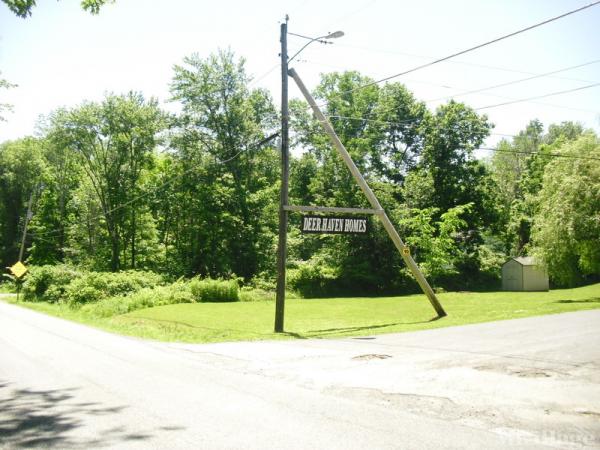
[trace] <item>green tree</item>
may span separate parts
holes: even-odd
[[[18,258],[22,229],[26,213],[28,200],[32,194],[37,196],[45,167],[42,148],[40,141],[34,138],[25,138],[14,141],[6,142],[0,145],[0,257],[3,267],[14,264]]]
[[[467,221],[472,228],[493,222],[493,211],[488,210],[487,192],[483,188],[487,172],[484,165],[473,157],[473,151],[480,146],[488,135],[492,126],[488,121],[486,116],[480,116],[464,104],[451,101],[447,104],[441,106],[428,119],[425,128],[424,148],[419,166],[431,174],[433,185],[433,194],[429,205],[439,209],[441,214],[456,206],[472,203],[473,208]]]
[[[0,122],[2,121],[6,121],[6,118],[4,116],[4,112],[11,112],[12,110],[12,105],[7,103],[0,103]],[[9,89],[15,87],[16,87],[16,85],[10,83],[6,80],[0,77],[0,89]],[[1,76],[1,71],[0,74]]]
[[[573,142],[567,143],[558,149],[563,158],[554,158],[546,166],[543,178],[543,186],[538,195],[539,206],[533,220],[532,238],[535,252],[546,265],[550,276],[559,284],[574,285],[586,277],[600,276],[600,141],[594,133],[588,132]]]
[[[538,201],[537,195],[542,186],[542,181],[546,165],[552,160],[551,154],[567,142],[572,141],[582,134],[584,128],[580,125],[572,122],[564,122],[558,125],[551,124],[546,135],[543,132],[544,128],[542,122],[533,119],[511,142],[503,139],[498,146],[498,150],[494,155],[491,162],[492,175],[496,185],[495,191],[500,214],[498,224],[507,252],[516,256],[527,252],[528,245],[531,239],[531,228]]]
[[[121,269],[123,258],[129,262],[128,266],[135,267],[137,252],[137,214],[140,203],[135,199],[141,195],[139,183],[142,172],[152,163],[155,150],[160,141],[159,134],[165,127],[165,119],[155,100],[146,101],[140,93],[131,93],[122,96],[108,95],[102,103],[86,103],[71,110],[60,110],[51,117],[48,138],[54,146],[66,148],[75,154],[82,170],[90,181],[100,203],[105,227],[108,233],[111,248],[110,269],[114,271]],[[129,255],[122,254],[129,247]]]
[[[37,0],[1,0],[13,13],[19,17],[24,18],[31,16],[33,8],[36,6]],[[102,6],[108,3],[113,3],[115,0],[81,0],[81,7],[92,14],[98,14]]]
[[[176,66],[171,88],[173,99],[182,102],[182,111],[175,126],[171,143],[176,152],[177,172],[186,174],[185,179],[173,186],[176,200],[170,207],[174,218],[162,232],[173,237],[176,251],[188,272],[216,276],[237,275],[248,279],[274,266],[274,250],[277,215],[277,187],[279,164],[272,148],[267,145],[258,148],[257,144],[274,131],[277,116],[271,98],[265,90],[248,90],[249,78],[245,71],[243,60],[237,60],[231,51],[221,51],[205,59],[193,55],[184,59],[184,64]]]

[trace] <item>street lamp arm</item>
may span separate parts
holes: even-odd
[[[306,36],[288,32],[289,34],[300,37],[306,39],[311,39],[304,46],[291,57],[287,60],[291,61],[301,53],[307,46],[316,41],[326,44],[330,44],[332,43],[324,39],[333,39],[341,37],[345,34],[341,31],[335,31],[337,32],[330,33],[326,35],[314,38],[310,38]]]
[[[321,37],[312,39],[308,42],[298,51],[291,57],[290,56],[289,61],[293,61],[295,57],[299,55],[304,49],[314,41],[326,42],[328,41],[321,41],[319,40],[324,38],[324,36]]]

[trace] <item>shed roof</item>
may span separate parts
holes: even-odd
[[[534,257],[528,256],[522,256],[524,257],[519,257],[513,258],[511,258],[524,266],[533,266],[537,265],[537,263]]]

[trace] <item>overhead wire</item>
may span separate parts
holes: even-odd
[[[542,95],[530,97],[522,99],[516,99],[511,101],[480,107],[474,108],[474,110],[479,110],[488,109],[496,107],[508,105],[522,102],[526,102],[543,98],[584,90],[600,86],[600,82],[592,84],[571,89],[555,92],[550,93]]]
[[[576,155],[572,155],[557,153],[536,152],[532,152],[513,150],[507,150],[495,148],[481,147],[475,150],[484,150],[503,153],[508,153],[530,155],[537,155],[550,157],[561,158],[575,159],[586,160],[593,160],[600,161],[600,158]]]
[[[363,117],[354,117],[338,115],[326,115],[326,117],[331,118],[344,119],[348,120],[363,121],[368,122],[385,124],[392,125],[397,125],[414,123],[422,121],[422,119],[410,119],[398,121],[389,121],[376,119],[372,119]],[[500,133],[489,133],[490,135],[495,136],[515,137],[515,135]]]
[[[600,0],[598,0],[578,8],[550,18],[510,33],[501,36],[474,46],[435,60],[389,76],[356,87],[343,92],[341,94],[351,93],[371,86],[379,84],[404,75],[426,68],[465,54],[482,48],[520,34],[563,18],[600,4]]]
[[[547,74],[533,74],[533,76],[529,78],[514,81],[481,89],[470,91],[467,89],[446,85],[442,85],[435,83],[411,79],[405,82],[422,84],[449,89],[453,89],[463,91],[459,93],[451,96],[442,97],[423,101],[425,103],[429,103],[446,99],[451,99],[455,97],[477,92],[482,92],[482,95],[511,101],[518,100],[512,97],[484,92],[483,91],[506,85],[512,84],[530,79],[545,77],[556,78],[558,77],[552,77]],[[529,103],[546,106],[554,108],[584,112],[599,113],[600,111],[562,105],[558,105],[553,103],[529,101]],[[599,62],[600,60],[596,60],[591,62],[568,68],[562,69],[559,71],[563,71]],[[307,60],[302,61],[316,65],[327,66],[327,65]],[[325,101],[318,106],[324,106],[328,105],[328,101]],[[346,91],[339,93],[342,94]],[[588,81],[590,83],[594,82]]]
[[[526,75],[533,76],[537,75],[537,73],[519,69],[496,66],[460,60],[449,60],[445,63],[451,64],[462,65],[489,70]],[[430,56],[420,55],[392,50],[384,50],[376,48],[372,48],[361,46],[350,45],[341,43],[335,44],[340,47],[352,48],[370,52],[379,52],[416,58],[430,60],[438,58],[435,56]],[[547,75],[549,78],[587,83],[593,82],[590,80],[571,77]]]
[[[425,100],[426,103],[430,102],[439,101],[482,92],[498,88],[520,83],[544,77],[547,77],[554,74],[563,72],[586,66],[600,62],[600,58],[596,60],[592,61],[581,64],[560,69],[549,72],[515,80],[472,90],[449,96],[440,97],[428,100]]]

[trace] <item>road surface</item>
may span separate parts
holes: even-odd
[[[358,338],[195,345],[160,343],[118,336],[0,302],[0,449],[34,448],[203,449],[560,449],[600,448],[600,310],[572,313],[418,332]]]

